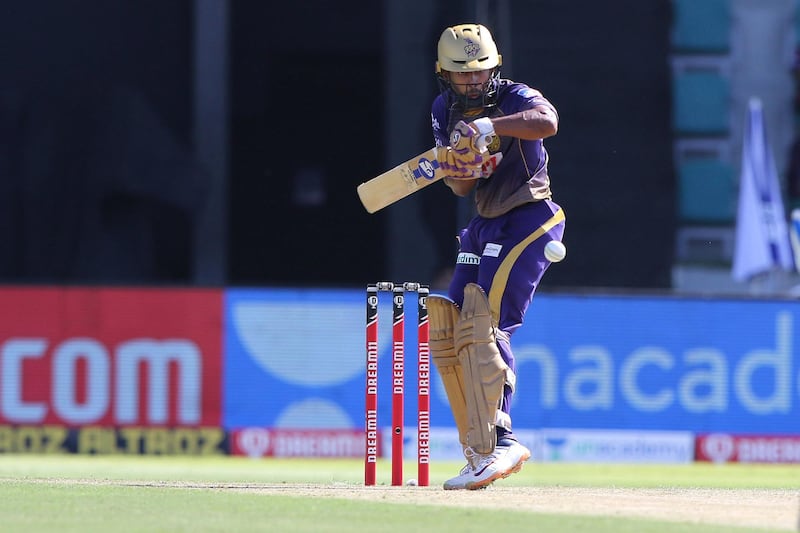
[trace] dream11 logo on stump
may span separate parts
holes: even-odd
[[[202,291],[148,291],[136,298],[134,308],[115,301],[115,295],[124,301],[131,298],[127,291],[108,289],[100,296],[69,293],[78,301],[77,312],[94,315],[100,305],[102,320],[75,319],[63,311],[76,312],[75,306],[63,305],[63,289],[54,289],[51,293],[34,292],[27,296],[38,299],[36,309],[60,309],[61,313],[51,313],[46,319],[26,313],[0,325],[0,424],[49,424],[69,426],[220,426],[221,413],[220,360],[220,330],[207,327],[209,318],[219,324],[219,299]],[[26,292],[18,290],[14,295],[17,300],[26,298]],[[8,307],[8,298],[2,298],[2,307]],[[88,329],[80,327],[90,322],[95,326]],[[193,324],[195,316],[203,324]],[[7,309],[0,309],[3,314],[10,316]]]

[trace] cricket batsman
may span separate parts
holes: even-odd
[[[459,250],[447,297],[432,294],[428,299],[432,359],[444,384],[467,462],[458,475],[445,482],[444,489],[481,489],[520,470],[530,457],[530,451],[516,439],[512,430],[511,406],[516,383],[515,363],[510,340],[515,330],[521,326],[535,292],[551,262],[544,256],[546,242],[562,240],[566,218],[560,206],[552,200],[547,152],[542,140],[557,134],[559,120],[555,107],[537,89],[499,76],[502,59],[490,31],[480,24],[462,24],[446,28],[438,41],[438,60],[435,67],[441,91],[432,104],[432,127],[440,165],[446,172],[443,182],[458,196],[474,195],[476,214],[458,234]]]

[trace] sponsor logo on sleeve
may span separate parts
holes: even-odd
[[[457,264],[478,265],[480,264],[480,257],[475,254],[462,252],[458,254],[456,262]]]

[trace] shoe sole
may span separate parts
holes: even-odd
[[[512,468],[504,472],[499,472],[494,476],[478,482],[468,483],[464,485],[467,490],[478,490],[486,488],[499,479],[503,479],[508,477],[512,474],[517,473],[522,469],[525,462],[529,459],[531,455],[530,453],[525,453],[520,459]]]
[[[497,480],[508,476],[509,475],[503,472],[499,472],[492,476],[480,481],[473,482],[469,482],[464,485],[467,490],[478,490],[486,488]]]

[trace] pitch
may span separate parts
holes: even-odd
[[[523,471],[482,491],[444,491],[439,486],[459,464],[433,463],[430,487],[390,487],[388,464],[379,465],[378,487],[363,487],[361,460],[309,460],[157,457],[0,455],[0,522],[10,531],[78,530],[84,532],[106,530],[111,522],[117,531],[152,530],[175,531],[268,531],[284,524],[294,532],[345,531],[369,525],[369,531],[487,531],[502,515],[504,526],[521,531],[554,532],[570,531],[615,532],[695,532],[797,531],[800,514],[800,465],[592,465],[527,463]],[[412,474],[414,465],[409,461],[406,472]]]

